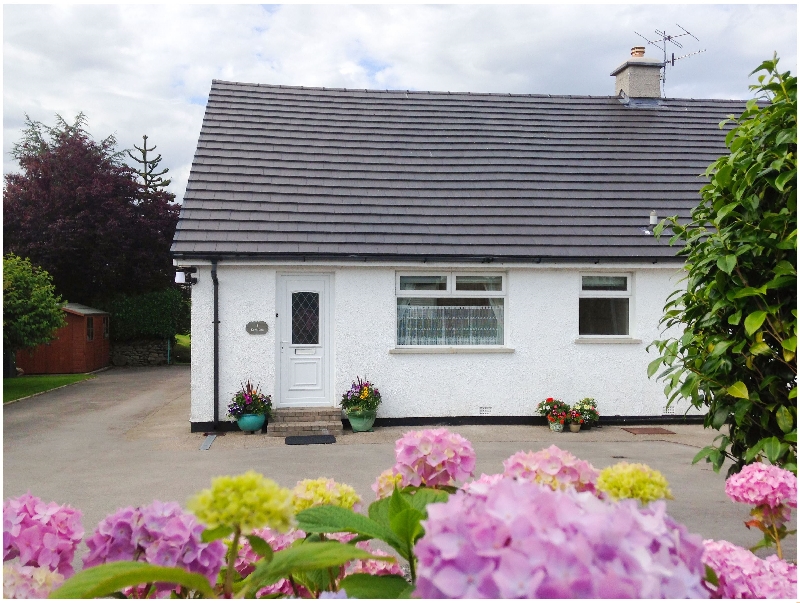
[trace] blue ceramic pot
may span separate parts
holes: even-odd
[[[246,414],[237,420],[237,423],[241,431],[250,431],[254,432],[259,430],[263,427],[266,418],[265,414]]]

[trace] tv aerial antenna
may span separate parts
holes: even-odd
[[[667,34],[666,30],[663,31],[656,29],[655,33],[660,37],[653,41],[635,31],[634,33],[645,40],[649,44],[654,46],[662,51],[663,57],[663,62],[661,72],[662,93],[665,97],[666,67],[668,65],[674,67],[676,61],[705,52],[707,49],[703,49],[676,57],[674,52],[670,52],[671,56],[668,60],[667,53],[668,43],[679,49],[683,49],[683,44],[676,39],[688,36],[699,42],[699,39],[680,25],[676,23],[676,25],[683,33],[672,35]]]

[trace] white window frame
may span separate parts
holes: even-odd
[[[605,334],[580,334],[580,324],[578,324],[578,336],[575,343],[641,343],[641,341],[635,338],[634,303],[634,274],[626,272],[580,272],[578,282],[578,299],[585,298],[625,298],[629,299],[628,312],[628,334],[623,335]],[[626,277],[626,291],[605,290],[585,291],[583,287],[583,277]]]
[[[463,271],[441,270],[439,271],[396,271],[395,312],[394,332],[395,336],[395,347],[393,352],[440,352],[451,353],[491,351],[501,351],[514,352],[508,345],[509,338],[508,317],[507,273],[488,271],[473,272]],[[503,344],[483,345],[402,345],[397,343],[397,319],[396,315],[397,299],[410,297],[417,298],[467,298],[471,297],[484,298],[503,298]],[[497,291],[465,291],[456,289],[456,278],[463,276],[501,277],[501,289]],[[401,290],[400,285],[400,277],[441,276],[446,277],[446,288],[442,290]]]

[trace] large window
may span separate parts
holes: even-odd
[[[480,274],[437,273],[423,275],[397,274],[397,346],[419,346],[504,345],[505,276],[496,274]]]
[[[581,289],[579,303],[579,335],[630,336],[629,320],[631,288],[629,275],[581,275]]]

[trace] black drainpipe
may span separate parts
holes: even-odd
[[[213,320],[214,330],[214,341],[213,345],[214,365],[213,373],[214,377],[214,420],[213,425],[214,431],[217,431],[219,419],[219,317],[218,296],[219,284],[217,276],[217,259],[211,258],[212,266],[211,274],[213,285],[213,296],[214,316]]]

